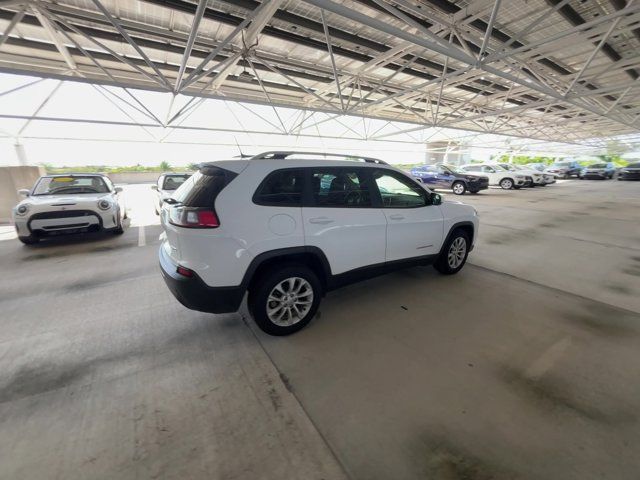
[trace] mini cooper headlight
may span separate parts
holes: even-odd
[[[24,204],[22,204],[16,208],[16,213],[21,216],[23,216],[27,213],[29,209],[28,205]]]
[[[99,201],[98,202],[98,207],[102,210],[109,210],[111,207],[111,203],[107,200],[103,199]]]

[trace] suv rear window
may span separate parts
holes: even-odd
[[[299,169],[287,169],[273,172],[266,178],[258,188],[253,198],[255,204],[267,206],[283,206],[300,207],[302,204],[303,180],[304,178],[303,171]]]
[[[211,166],[205,166],[186,180],[171,196],[175,201],[189,207],[213,207],[218,194],[238,175],[236,173],[219,167]]]

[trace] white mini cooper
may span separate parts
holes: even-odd
[[[17,192],[26,198],[16,205],[12,212],[13,219],[19,240],[26,244],[34,244],[43,238],[66,234],[102,231],[110,231],[116,234],[123,234],[123,221],[126,217],[125,209],[120,194],[121,188],[115,187],[107,176],[99,174],[70,174],[68,175],[51,175],[40,177],[31,190],[24,189]]]

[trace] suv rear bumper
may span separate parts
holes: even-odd
[[[210,287],[194,272],[194,277],[186,277],[177,273],[178,265],[173,262],[162,246],[159,251],[159,259],[162,276],[169,289],[179,302],[187,308],[198,311],[218,314],[236,312],[239,308],[246,290],[242,286],[220,287]]]

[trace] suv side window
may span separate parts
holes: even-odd
[[[489,166],[483,166],[482,168],[482,172],[487,173],[495,173],[495,169]]]
[[[326,169],[313,169],[311,172],[311,192],[312,206],[321,207],[362,208],[372,206],[371,195],[369,185],[363,173],[360,169],[336,169],[328,168]]]
[[[379,190],[382,201],[383,208],[412,208],[427,206],[426,192],[416,184],[411,181],[391,172],[378,170],[373,173],[374,180]]]
[[[259,186],[253,198],[255,204],[267,206],[298,207],[302,206],[302,198],[304,175],[302,169],[286,169],[272,172]]]
[[[481,167],[476,165],[469,165],[462,168],[467,171],[472,171],[479,172],[481,171]]]

